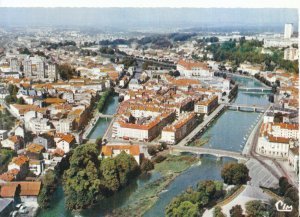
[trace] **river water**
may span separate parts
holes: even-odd
[[[209,147],[227,150],[238,151],[242,151],[247,138],[258,120],[260,113],[227,110],[217,119],[216,119],[202,136],[207,138],[208,140],[204,147]],[[199,181],[208,179],[221,180],[220,171],[224,163],[235,160],[227,158],[223,158],[220,162],[216,158],[211,156],[205,156],[201,158],[201,164],[193,166],[178,176],[168,187],[164,193],[161,193],[158,200],[152,208],[145,213],[144,217],[157,217],[164,216],[165,206],[177,195],[184,191],[187,187],[196,185]],[[83,216],[89,217],[93,216],[97,217],[104,216],[116,208],[125,207],[128,202],[132,200],[131,194],[146,184],[154,181],[161,176],[157,173],[153,173],[151,177],[140,177],[133,182],[127,187],[113,196],[95,206],[80,213],[72,213],[66,210],[64,204],[63,188],[59,187],[54,196],[55,198],[51,208],[46,211],[42,211],[38,216],[47,217],[62,216],[60,217]],[[245,104],[268,105],[268,95],[251,94],[239,91],[235,101],[238,103]],[[98,122],[96,127],[90,135],[90,138],[96,138],[103,135],[110,120],[103,119]],[[247,78],[233,77],[236,81],[243,84],[243,86],[254,87],[259,87],[262,85],[253,79]],[[108,114],[113,114],[118,104],[117,97],[113,97],[105,108],[104,113]]]

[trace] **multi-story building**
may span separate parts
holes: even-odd
[[[290,48],[286,48],[284,51],[284,59],[286,60],[295,61],[293,60],[298,60],[299,56],[297,55],[299,55],[298,50],[297,48],[289,47]]]
[[[271,134],[275,137],[280,137],[292,139],[298,139],[299,137],[299,126],[298,124],[280,123],[275,123],[273,124],[272,125],[272,129],[270,133]]]
[[[174,123],[163,128],[161,137],[161,141],[166,142],[170,144],[175,144],[183,138],[190,132],[195,128],[196,124],[196,114],[194,113],[189,113],[182,115],[179,119],[179,120]]]
[[[260,154],[271,157],[278,158],[287,158],[288,156],[290,144],[290,139],[281,137],[275,137],[271,135],[266,135],[268,136],[263,136],[259,137],[258,142],[257,149],[256,151]]]
[[[213,75],[213,74],[210,70],[207,63],[201,62],[196,62],[189,60],[179,60],[177,64],[177,69],[180,73],[180,74],[185,76],[188,77],[212,77]]]
[[[194,108],[194,112],[197,113],[204,114],[206,115],[211,113],[218,105],[218,96],[214,95],[213,96],[204,100],[200,101],[196,103],[195,102]]]
[[[10,61],[10,68],[12,72],[19,72],[20,70],[20,66],[19,62],[17,58],[11,58]]]
[[[43,57],[37,56],[33,56],[35,57],[30,57],[24,60],[24,75],[27,79],[28,78],[43,80],[49,80],[53,81],[57,79],[58,78],[57,71],[57,67],[55,63],[47,62],[45,58]]]
[[[291,38],[291,37],[293,34],[293,24],[292,23],[289,23],[285,24],[284,34],[284,38],[287,39]]]

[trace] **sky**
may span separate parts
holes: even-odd
[[[199,28],[222,27],[232,26],[241,27],[256,27],[267,28],[273,27],[279,31],[282,29],[285,23],[293,23],[297,29],[298,23],[298,9],[266,8],[256,8],[252,9],[246,8],[44,8],[33,8],[35,7],[22,8],[0,7],[0,26],[52,26],[85,27],[105,28],[120,29],[126,31],[143,28]]]

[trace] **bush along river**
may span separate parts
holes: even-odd
[[[172,198],[181,193],[190,186],[194,186],[201,180],[211,179],[216,180],[221,180],[220,170],[224,164],[235,160],[228,158],[224,158],[219,161],[214,156],[204,156],[199,159],[195,160],[188,154],[182,156],[172,157],[170,161],[164,161],[156,165],[154,171],[150,174],[140,176],[126,187],[111,197],[100,202],[91,208],[78,213],[66,210],[64,203],[64,196],[62,187],[60,186],[55,193],[50,209],[39,212],[39,216],[45,217],[62,216],[60,217],[83,216],[134,216],[157,217],[164,216],[165,208]],[[229,110],[225,110],[211,125],[199,139],[204,139],[203,146],[214,148],[241,152],[250,133],[257,123],[260,113]],[[268,105],[268,94],[256,94],[239,91],[234,102],[245,104]],[[98,122],[94,129],[90,134],[90,138],[96,138],[103,135],[109,123],[106,119]],[[233,79],[245,86],[252,87],[261,87],[262,85],[257,81],[250,78],[233,77]],[[112,97],[107,105],[103,113],[108,112],[114,113],[118,103],[118,97]],[[177,159],[181,157],[187,157],[183,159]]]

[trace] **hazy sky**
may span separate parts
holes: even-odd
[[[139,8],[0,8],[0,26],[18,26],[22,25],[27,26],[45,25],[49,26],[85,26],[101,28],[105,27],[116,28],[127,30],[131,28],[161,28],[168,27],[173,28],[205,27],[216,26],[214,27],[231,26],[257,26],[266,27],[270,26],[283,27],[284,23],[294,23],[296,27],[298,24],[298,14],[297,9],[252,9],[200,8]]]

